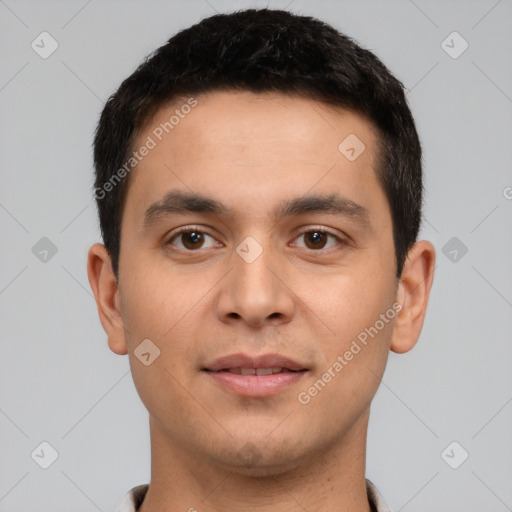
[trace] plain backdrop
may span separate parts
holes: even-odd
[[[149,480],[149,421],[132,382],[127,356],[118,356],[109,351],[86,276],[87,248],[100,238],[92,190],[92,135],[106,99],[152,50],[163,44],[174,33],[214,13],[252,7],[284,8],[323,19],[376,53],[405,86],[423,146],[426,198],[422,237],[433,241],[438,253],[436,275],[426,322],[418,346],[406,355],[391,354],[385,375],[372,407],[368,443],[367,476],[375,482],[394,512],[506,512],[512,505],[512,0],[449,1],[403,0],[381,1],[288,0],[267,2],[214,0],[166,1],[40,1],[0,0],[0,37],[2,53],[0,68],[0,217],[1,235],[0,296],[1,328],[0,389],[0,511],[107,512],[116,510],[127,490]],[[51,461],[53,453],[59,456],[46,470],[40,466]]]

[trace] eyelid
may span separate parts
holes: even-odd
[[[327,227],[323,225],[309,225],[299,228],[296,232],[295,237],[308,232],[314,231],[318,231],[327,233],[332,235],[340,239],[348,238],[348,236],[342,232],[339,231],[332,228]]]
[[[296,231],[292,240],[293,241],[307,233],[318,231],[334,237],[337,241],[339,245],[347,245],[349,242],[349,237],[343,233],[337,231],[322,225],[311,225],[309,226],[301,227],[300,230]],[[219,244],[224,245],[216,236],[209,232],[209,229],[198,225],[185,225],[187,226],[182,226],[170,232],[170,233],[165,239],[164,245],[172,245],[171,242],[182,233],[197,231],[214,239]],[[305,249],[315,252],[328,251],[335,248],[321,249],[311,249],[307,248]],[[183,249],[176,247],[178,251]],[[198,252],[201,248],[196,251],[189,251],[192,252]]]
[[[185,225],[187,226],[182,226],[171,231],[165,238],[164,245],[171,245],[171,242],[182,233],[197,231],[212,238],[219,244],[224,245],[223,243],[219,241],[217,237],[211,233],[208,229],[202,226],[196,225]],[[178,250],[181,248],[177,248]]]
[[[313,225],[309,226],[303,227],[294,235],[292,242],[293,241],[307,233],[318,231],[334,237],[340,245],[346,245],[350,242],[348,236],[344,234],[326,227],[322,225]],[[321,249],[313,249],[305,248],[308,250],[315,252],[328,251],[335,248]]]

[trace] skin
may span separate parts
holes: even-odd
[[[269,93],[213,92],[197,97],[198,104],[139,164],[132,174],[122,218],[119,281],[114,275],[109,257],[102,243],[91,246],[88,258],[88,274],[111,351],[129,356],[134,383],[149,414],[152,452],[151,484],[141,510],[147,512],[188,510],[211,511],[370,511],[365,488],[365,453],[370,404],[380,383],[390,350],[401,353],[411,350],[420,336],[433,277],[435,253],[431,242],[419,241],[410,249],[401,279],[397,281],[390,208],[376,175],[376,132],[369,121],[355,113],[296,96]],[[218,357],[241,352],[249,354],[280,353],[299,362],[308,369],[300,381],[269,397],[241,397],[216,384],[201,368]],[[319,211],[274,218],[271,211],[282,201],[309,195],[327,196],[336,193],[368,210],[368,223],[352,216]],[[231,212],[225,215],[197,212],[161,214],[148,228],[144,224],[144,212],[171,190],[199,193],[223,203]],[[298,401],[298,394],[309,389],[365,329],[374,324],[397,301],[403,309],[306,405]],[[355,161],[349,161],[337,147],[350,134],[355,134],[367,147]],[[150,366],[142,365],[133,352],[147,337],[162,351]],[[167,121],[181,102],[161,108],[140,135],[138,148],[161,122]],[[247,236],[253,237],[264,252],[249,264],[235,250]],[[172,237],[178,228],[187,226],[206,233],[202,247],[190,249],[190,237]],[[320,227],[333,233],[311,247],[311,232]]]

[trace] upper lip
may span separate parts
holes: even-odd
[[[215,360],[204,368],[206,370],[216,371],[225,370],[233,368],[269,368],[276,367],[285,368],[293,371],[297,371],[306,369],[303,365],[289,358],[279,354],[267,354],[256,356],[252,356],[241,353],[237,353],[221,357]]]

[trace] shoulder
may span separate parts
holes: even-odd
[[[377,488],[370,480],[366,479],[366,487],[367,491],[368,499],[372,507],[372,511],[379,512],[391,512],[383,497]]]
[[[125,496],[120,506],[116,512],[136,512],[139,508],[143,501],[149,488],[149,484],[143,484],[132,488]]]

